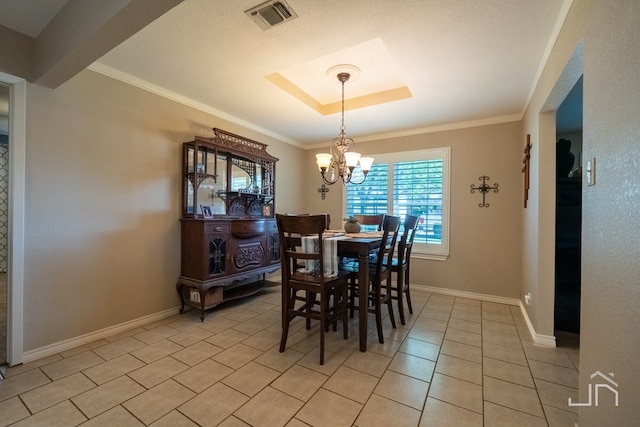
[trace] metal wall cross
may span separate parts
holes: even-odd
[[[493,187],[486,184],[486,180],[488,180],[491,178],[488,176],[480,176],[478,179],[482,181],[482,185],[474,188],[474,184],[470,185],[471,190],[469,191],[474,194],[476,190],[481,191],[483,199],[481,204],[478,204],[479,207],[490,207],[489,203],[486,203],[485,200],[486,193],[490,190],[494,190],[494,193],[498,193],[498,186],[497,182]]]

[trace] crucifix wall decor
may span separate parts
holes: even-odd
[[[527,134],[526,141],[526,145],[524,149],[524,154],[522,172],[525,174],[524,179],[524,208],[527,208],[528,197],[528,193],[530,186],[530,154],[532,146],[530,140],[530,134]]]
[[[330,189],[324,184],[322,184],[322,185],[317,191],[322,194],[321,195],[322,200],[325,200],[326,196],[326,193],[329,192]]]

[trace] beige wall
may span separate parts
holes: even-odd
[[[448,289],[509,298],[518,298],[520,290],[521,270],[520,244],[521,214],[523,200],[522,151],[525,142],[521,138],[521,122],[509,123],[425,134],[379,141],[358,142],[359,151],[368,155],[442,147],[451,147],[451,200],[450,257],[445,261],[436,261],[413,258],[412,263],[412,283]],[[339,184],[332,185],[324,202],[317,190],[322,183],[313,158],[317,152],[328,151],[328,147],[310,151],[307,156],[308,172],[307,210],[311,212],[327,212],[331,214],[333,228],[342,228],[344,215],[343,186]],[[482,199],[480,193],[470,194],[470,185],[478,186],[480,175],[488,175],[491,179],[489,185],[499,183],[499,192],[487,194],[488,209],[477,207]]]
[[[276,201],[278,209],[294,210],[303,194],[302,150],[90,71],[84,71],[54,91],[32,83],[27,87],[26,211],[24,310],[24,350],[28,351],[105,328],[177,307],[179,302],[175,286],[180,267],[180,144],[196,135],[211,136],[214,126],[269,144],[268,152],[279,158],[276,186],[280,189]]]
[[[613,373],[619,398],[619,407],[614,405],[612,392],[601,390],[599,406],[579,407],[579,427],[611,425],[622,426],[640,425],[640,412],[637,407],[640,396],[640,374],[637,367],[640,356],[640,278],[640,240],[637,232],[640,228],[638,171],[640,123],[640,99],[638,95],[640,60],[640,3],[635,0],[575,0],[525,117],[524,132],[535,136],[536,179],[531,182],[537,193],[533,208],[524,214],[524,264],[523,287],[544,295],[545,305],[533,305],[528,309],[537,330],[552,334],[553,304],[553,284],[541,279],[553,265],[548,258],[540,261],[541,247],[547,244],[544,233],[540,232],[549,222],[547,207],[554,196],[546,165],[555,165],[555,153],[551,148],[555,136],[548,129],[553,121],[553,111],[543,113],[557,104],[557,83],[568,75],[567,67],[577,46],[583,41],[584,100],[583,159],[597,158],[596,185],[591,187],[583,185],[581,332],[580,337],[580,402],[587,402],[589,387],[606,381],[599,377],[591,378],[594,372]]]
[[[581,397],[586,400],[588,376],[597,370],[615,373],[619,383],[620,407],[616,408],[610,403],[597,408],[583,408],[580,412],[580,427],[606,425],[640,425],[640,372],[638,368],[640,359],[640,252],[640,184],[637,177],[640,164],[640,99],[638,92],[640,80],[640,2],[635,0],[607,1],[593,0],[585,3],[594,8],[593,19],[585,40],[585,98],[583,147],[584,158],[597,158],[597,184],[593,187],[586,187],[583,194],[583,233],[582,332],[580,369],[581,375]]]

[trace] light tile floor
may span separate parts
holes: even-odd
[[[255,296],[221,306],[208,313],[203,324],[194,310],[17,367],[2,368],[6,379],[0,381],[0,426],[197,426],[391,426],[552,426],[574,426],[578,415],[566,404],[569,397],[577,400],[578,350],[576,346],[550,348],[533,345],[519,307],[413,290],[414,314],[408,316],[407,325],[393,329],[385,318],[385,344],[378,344],[375,329],[370,329],[369,350],[365,353],[358,351],[357,320],[350,322],[350,339],[343,341],[341,331],[328,333],[325,365],[319,366],[317,326],[306,332],[302,319],[294,321],[285,353],[277,352],[280,335],[280,287],[272,287]]]

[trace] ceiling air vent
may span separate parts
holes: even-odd
[[[257,23],[259,27],[265,30],[269,29],[284,22],[292,20],[299,17],[285,1],[268,1],[245,11],[245,14],[250,17],[253,21]]]

